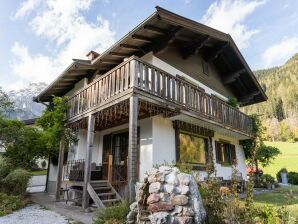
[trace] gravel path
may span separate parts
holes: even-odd
[[[66,224],[73,223],[70,221],[65,217],[55,212],[48,210],[46,210],[39,205],[37,204],[33,204],[13,213],[3,217],[0,217],[0,224]]]

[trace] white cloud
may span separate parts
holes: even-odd
[[[40,4],[40,0],[29,0],[24,2],[23,2],[20,7],[17,11],[14,17],[14,18],[18,19],[16,18],[21,18],[26,16],[31,13],[33,9],[34,9]]]
[[[293,55],[298,52],[298,37],[289,37],[291,38],[286,38],[281,41],[278,43],[273,44],[273,45],[266,49],[262,56],[263,62],[265,67],[277,66],[282,64],[287,60]]]
[[[23,80],[37,82],[43,81],[50,82],[63,71],[66,66],[71,63],[71,58],[85,58],[85,54],[92,50],[101,52],[110,46],[114,41],[115,37],[115,33],[110,29],[110,25],[108,21],[98,16],[94,22],[87,22],[82,13],[89,10],[93,0],[45,0],[39,5],[35,5],[32,18],[27,22],[36,36],[46,39],[51,52],[47,54],[31,54],[29,48],[19,43],[15,43],[11,50],[15,56],[10,65],[14,73]],[[23,5],[32,0],[28,0],[21,5]]]
[[[257,8],[266,2],[263,0],[245,1],[247,0],[218,0],[210,5],[206,13],[203,17],[202,22],[207,25],[220,30],[227,33],[231,34],[231,35],[240,49],[245,48],[249,46],[249,41],[253,35],[257,34],[260,31],[257,29],[251,29],[247,27],[244,23],[245,19],[257,9]]]

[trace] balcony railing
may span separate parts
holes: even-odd
[[[248,134],[251,134],[252,126],[252,122],[251,118],[237,109],[232,107],[219,99],[204,92],[204,90],[180,78],[170,74],[157,67],[150,64],[138,58],[133,56],[91,83],[83,89],[73,95],[69,100],[68,120],[74,118],[98,107],[112,100],[112,98],[125,94],[125,92],[139,90],[159,99],[174,104],[179,108],[194,112],[200,117],[205,118]]]

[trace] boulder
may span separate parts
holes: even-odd
[[[162,192],[161,194],[160,192],[160,201],[164,202],[168,202],[170,199],[170,195],[171,194]]]
[[[169,184],[176,185],[180,184],[179,183],[179,181],[176,174],[173,172],[169,173],[169,174],[165,176],[165,182]]]
[[[195,214],[192,208],[190,207],[185,207],[184,205],[183,209],[183,213],[182,211],[183,216],[188,216],[193,217]]]
[[[170,223],[169,218],[169,213],[165,212],[156,212],[158,213],[154,213],[149,216],[150,222],[153,224],[166,224]]]
[[[176,224],[192,224],[193,222],[193,217],[181,216],[179,217],[175,217],[174,222]]]
[[[148,178],[148,182],[150,183],[159,182],[163,183],[164,181],[164,174],[160,172],[157,172],[159,173],[149,175]]]
[[[171,203],[174,205],[181,205],[179,206],[187,205],[188,203],[188,196],[184,195],[176,195],[171,198]]]
[[[160,199],[160,195],[156,193],[152,193],[154,194],[150,194],[150,195],[147,199],[147,204],[150,204],[158,202]]]
[[[159,202],[157,203],[149,204],[148,209],[147,207],[148,211],[155,213],[155,212],[166,211],[170,211],[174,209],[173,205],[171,203],[165,202]]]
[[[188,186],[190,182],[192,176],[189,174],[183,173],[179,173],[177,176],[180,184],[183,185],[184,185]]]
[[[170,173],[171,171],[172,173],[172,168],[169,166],[160,166],[158,170],[159,170],[159,172],[166,174]]]
[[[189,203],[192,208],[193,208],[194,214],[194,221],[199,224],[204,223],[204,221],[206,217],[206,212],[203,206],[203,204],[199,190],[196,182],[194,178],[195,177],[191,177],[189,185],[190,194],[189,192],[190,198]]]
[[[173,184],[165,184],[163,187],[164,191],[167,193],[172,194],[173,193],[175,188]]]
[[[149,191],[150,195],[152,193],[157,193],[161,190],[161,186],[162,186],[160,182],[153,182],[155,183],[151,183],[149,187]]]
[[[179,186],[175,188],[175,193],[177,194],[181,194],[185,195],[189,193],[189,186],[183,185],[179,185]]]

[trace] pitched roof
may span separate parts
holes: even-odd
[[[229,87],[234,93],[242,104],[246,105],[264,101],[267,97],[255,77],[230,35],[176,14],[157,6],[156,11],[108,49],[91,61],[76,60],[45,90],[36,99],[40,101],[49,101],[52,95],[62,95],[69,91],[77,81],[81,78],[90,76],[91,71],[96,71],[100,74],[103,74],[122,62],[124,58],[135,55],[140,57],[151,51],[158,52],[164,49],[170,43],[176,42],[180,49],[181,56],[185,59],[196,52],[200,51],[204,59],[213,63],[221,76],[223,83]]]

